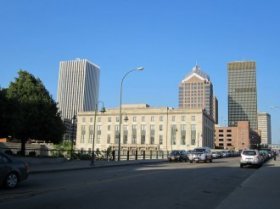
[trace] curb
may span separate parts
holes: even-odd
[[[107,164],[91,166],[90,165],[86,166],[67,168],[50,169],[46,169],[30,171],[29,174],[33,174],[50,173],[62,172],[69,171],[81,170],[94,169],[105,168],[121,166],[132,166],[144,164],[154,164],[166,162],[166,160],[160,160],[158,161],[139,161],[131,163],[127,162],[128,163],[121,163],[111,164]]]

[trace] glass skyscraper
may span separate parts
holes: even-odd
[[[256,76],[256,63],[253,61],[237,61],[235,62],[228,63],[228,118],[229,126],[236,126],[238,121],[249,121],[250,128],[253,130],[258,130],[257,107],[257,99]]]

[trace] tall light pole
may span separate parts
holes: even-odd
[[[75,131],[76,119],[76,114],[74,114],[71,120],[71,148],[70,159],[73,160],[73,154],[74,140]]]
[[[132,72],[135,71],[143,71],[144,69],[144,67],[140,67],[133,69],[127,72],[123,77],[121,81],[120,90],[120,99],[119,116],[119,133],[118,150],[118,161],[120,161],[120,157],[121,141],[121,133],[122,117],[122,90],[123,82],[127,75]]]
[[[90,165],[94,166],[95,164],[95,153],[94,155],[95,151],[94,153],[95,147],[95,134],[96,120],[98,109],[98,104],[101,103],[102,103],[102,108],[100,112],[104,113],[106,111],[104,105],[105,104],[101,101],[98,101],[96,104],[95,108],[94,119],[93,133],[92,148],[92,154],[91,163]]]

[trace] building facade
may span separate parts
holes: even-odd
[[[187,74],[183,80],[181,82],[179,86],[179,108],[191,110],[192,109],[205,109],[208,114],[213,118],[214,118],[213,113],[213,87],[209,76],[203,72],[202,71],[198,65],[196,65],[189,74]]]
[[[146,104],[139,104],[135,105],[123,105],[122,108],[123,116],[121,140],[121,151],[156,151],[168,151],[182,149],[188,150],[201,146],[214,147],[214,123],[212,118],[204,111],[200,109],[193,110],[177,109],[167,107],[153,108]],[[78,115],[78,120],[76,144],[76,149],[82,149],[88,151],[92,151],[93,138],[95,143],[95,149],[104,150],[110,147],[114,150],[118,150],[119,136],[119,108],[112,108],[114,109],[109,109],[104,113],[98,113],[96,120],[96,128],[94,129],[94,112],[80,112]]]
[[[267,145],[272,143],[271,136],[271,117],[269,113],[261,112],[263,113],[258,113],[258,129],[260,133],[261,137],[261,144],[265,144]]]
[[[218,116],[219,118],[218,111],[218,100],[216,96],[214,96],[213,99],[213,117],[215,124],[218,124],[219,123]]]
[[[256,63],[252,61],[239,61],[235,62],[228,63],[228,120],[229,126],[237,126],[237,121],[249,121],[250,128],[253,130],[257,130],[258,126],[257,115],[257,98],[256,75]]]
[[[77,60],[64,61],[60,62],[59,76],[58,85],[57,97],[58,107],[65,124],[66,128],[66,134],[64,135],[64,139],[71,139],[75,138],[76,130],[76,126],[75,117],[78,112],[90,111],[94,111],[98,100],[99,90],[99,84],[100,70],[98,66],[92,63],[85,59],[75,59]]]
[[[250,140],[250,133],[249,122],[247,121],[238,121],[236,127],[220,127],[216,125],[215,128],[215,146],[216,148],[234,150],[242,150],[246,148],[250,148],[251,145]]]

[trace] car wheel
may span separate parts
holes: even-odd
[[[193,163],[192,159],[191,161],[190,159],[190,163]]]
[[[13,188],[15,188],[17,186],[19,178],[18,180],[18,178],[17,174],[12,172],[13,173],[8,174],[8,176],[6,178],[5,182],[5,186],[10,189]]]
[[[210,159],[209,162],[212,163],[212,159]]]
[[[243,168],[243,164],[240,164],[240,168]]]

